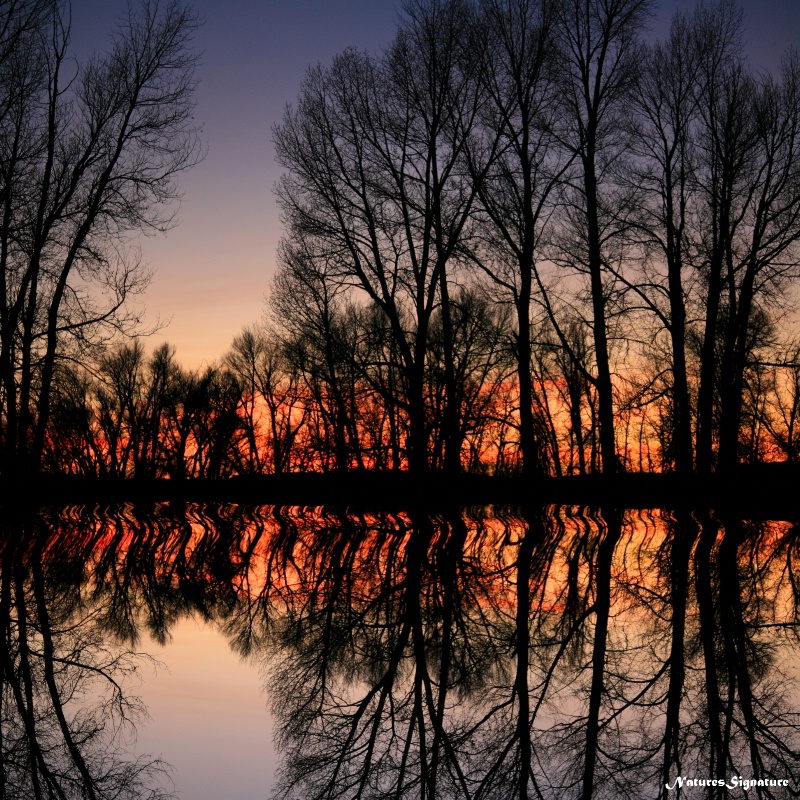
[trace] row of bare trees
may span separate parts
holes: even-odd
[[[458,338],[457,317],[465,292],[487,298],[491,312],[508,314],[516,378],[515,423],[524,470],[536,471],[553,462],[552,450],[538,433],[544,397],[537,397],[536,349],[552,343],[571,372],[587,387],[600,466],[608,474],[626,465],[626,404],[635,401],[662,420],[660,466],[685,472],[731,467],[741,459],[749,383],[766,362],[796,367],[772,350],[798,274],[800,216],[800,61],[789,53],[778,76],[757,72],[746,62],[741,41],[741,11],[725,0],[676,15],[666,39],[650,46],[641,35],[652,8],[647,0],[482,0],[419,0],[409,4],[392,45],[378,57],[351,50],[308,72],[297,102],[273,131],[279,159],[287,171],[277,191],[287,227],[278,286],[292,281],[298,295],[313,281],[326,305],[320,315],[347,304],[369,309],[383,321],[397,364],[394,392],[408,422],[407,459],[412,470],[430,466],[434,432],[427,419],[426,371],[435,348],[444,389],[440,411],[445,468],[457,469],[464,457],[463,376],[458,373],[466,344]]]
[[[131,162],[109,161],[102,202],[75,246],[76,260],[37,273],[18,241],[13,191],[7,194],[6,303],[3,319],[3,438],[8,464],[46,453],[48,467],[95,474],[206,475],[317,469],[506,470],[556,474],[638,469],[704,473],[766,458],[797,459],[798,363],[789,317],[800,271],[800,59],[789,53],[776,76],[750,67],[741,43],[741,14],[731,0],[719,0],[676,15],[664,40],[649,45],[641,33],[653,8],[647,0],[412,0],[390,47],[379,56],[347,49],[328,66],[310,68],[297,101],[273,132],[278,157],[286,172],[277,189],[286,229],[265,324],[243,331],[220,366],[198,375],[182,372],[166,348],[147,358],[137,343],[106,352],[88,370],[69,366],[98,340],[97,326],[120,325],[119,304],[100,316],[70,310],[53,294],[46,314],[41,275],[61,275],[64,291],[79,304],[84,280],[130,289],[129,274],[107,248],[132,227],[151,224],[175,173],[193,158],[187,119],[190,78],[185,18],[146,22],[169,56],[154,65],[153,114],[118,130],[118,148],[135,147]],[[98,79],[97,91],[73,100],[91,116],[109,82]],[[136,172],[155,152],[165,159],[157,171]],[[127,217],[111,207],[129,192]],[[95,141],[110,142],[110,133],[98,121]]]
[[[59,371],[43,460],[45,469],[101,477],[217,477],[298,471],[396,470],[406,468],[405,447],[409,422],[397,398],[394,377],[401,368],[379,313],[350,306],[330,317],[327,329],[314,331],[310,302],[305,323],[298,308],[291,321],[297,328],[248,327],[235,339],[222,364],[195,371],[184,370],[167,344],[148,355],[140,341],[111,351],[97,362],[93,373],[73,367]],[[509,343],[514,335],[509,316],[494,314],[487,301],[464,293],[453,306],[460,395],[459,423],[463,432],[462,468],[471,472],[513,473],[521,469],[516,363]],[[532,347],[531,365],[536,443],[548,457],[537,468],[555,475],[581,474],[601,470],[597,394],[553,339]],[[783,366],[798,355],[788,351],[780,362],[754,364],[748,369],[739,457],[746,462],[800,459],[800,368]],[[674,421],[667,400],[633,386],[617,417],[626,469],[640,471],[667,469]],[[426,365],[425,420],[430,442],[429,464],[436,469],[445,468],[445,432],[442,411],[446,398],[440,321],[435,316]],[[588,349],[571,331],[575,350]]]

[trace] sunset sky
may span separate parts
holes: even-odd
[[[270,130],[281,118],[285,103],[294,101],[307,66],[328,63],[336,53],[351,45],[377,52],[390,42],[402,3],[391,0],[266,0],[199,0],[192,5],[206,21],[194,39],[203,56],[199,71],[196,118],[203,126],[203,140],[208,153],[205,160],[182,178],[184,196],[180,211],[180,225],[166,235],[142,240],[143,258],[156,274],[144,298],[150,324],[159,319],[169,324],[149,341],[152,347],[165,340],[176,346],[180,362],[191,369],[220,359],[235,334],[262,316],[280,234],[280,222],[272,189],[281,172],[275,162]],[[745,12],[745,35],[752,64],[776,70],[782,53],[791,45],[800,47],[800,0],[748,0],[742,4]],[[126,0],[73,0],[73,38],[78,49],[106,47],[108,31],[126,7]],[[652,36],[661,36],[675,8],[693,8],[694,0],[663,0],[652,23]]]

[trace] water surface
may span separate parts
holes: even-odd
[[[800,729],[796,675],[800,572],[799,528],[794,522],[732,518],[707,509],[688,512],[551,507],[535,510],[480,508],[442,513],[358,513],[323,509],[157,504],[140,506],[58,508],[4,522],[0,614],[5,639],[2,693],[3,797],[165,797],[172,791],[184,798],[435,798],[744,797],[740,778],[774,785],[751,787],[748,797],[789,797],[797,788]],[[668,789],[679,778],[728,784]],[[172,667],[153,669],[153,658]]]

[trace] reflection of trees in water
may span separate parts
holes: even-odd
[[[135,736],[135,724],[145,711],[136,697],[125,691],[146,658],[110,641],[94,607],[84,604],[80,584],[69,573],[75,562],[63,561],[37,524],[14,526],[5,524],[0,549],[0,627],[2,631],[0,687],[0,798],[98,798],[164,798],[170,794],[163,788],[166,769],[161,762],[147,758],[133,760],[125,753]]]
[[[280,786],[284,797],[641,797],[643,785],[653,797],[673,777],[791,777],[798,758],[797,716],[776,656],[788,642],[775,638],[776,626],[788,622],[782,602],[795,596],[786,572],[783,589],[776,586],[776,564],[796,532],[790,526],[732,523],[724,528],[710,519],[654,514],[574,514],[519,519],[385,518],[377,531],[364,529],[350,519],[328,535],[294,530],[286,564],[302,564],[273,659],[271,687],[286,757]]]
[[[794,686],[786,668],[795,649],[800,612],[798,527],[785,523],[721,520],[707,513],[609,512],[551,509],[547,513],[391,514],[157,506],[146,512],[73,513],[52,519],[51,541],[23,561],[35,585],[34,563],[59,573],[43,584],[63,605],[48,618],[71,619],[77,608],[118,637],[134,640],[143,626],[162,640],[180,615],[197,612],[221,625],[235,649],[264,663],[284,755],[277,794],[286,798],[519,798],[676,796],[662,787],[676,777],[792,778],[800,750]],[[4,567],[3,617],[15,603],[13,576]],[[751,790],[750,797],[788,796],[788,789]],[[712,790],[692,789],[696,796],[711,796]]]

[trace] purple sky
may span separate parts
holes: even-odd
[[[196,117],[203,124],[207,158],[181,179],[184,192],[179,226],[164,236],[142,240],[144,258],[156,274],[144,298],[150,323],[158,318],[170,324],[150,340],[151,347],[166,339],[176,346],[180,363],[193,368],[219,359],[242,326],[260,319],[274,266],[281,225],[271,189],[281,173],[274,160],[270,129],[280,119],[285,104],[295,99],[307,65],[327,62],[348,45],[378,51],[390,42],[402,0],[226,0],[198,0],[192,5],[206,20],[196,36],[196,47],[204,53],[200,67]],[[745,0],[744,5],[746,41],[753,64],[775,69],[785,48],[800,45],[800,0]],[[107,32],[126,5],[126,0],[73,0],[73,28],[76,47],[104,46]],[[663,0],[653,24],[654,36],[664,29],[675,8],[692,8],[695,0]]]

